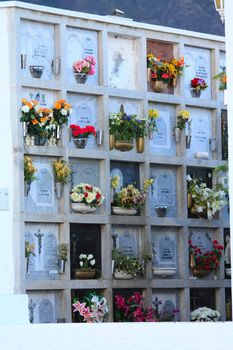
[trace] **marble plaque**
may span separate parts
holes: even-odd
[[[93,56],[96,60],[95,71],[94,75],[88,77],[86,84],[91,83],[98,84],[98,46],[97,48],[98,42],[97,33],[96,31],[92,31],[69,27],[67,27],[66,40],[66,49],[67,67],[66,71],[67,73],[67,77],[70,82],[76,83],[74,76],[72,67],[74,62],[82,59],[88,56]]]
[[[57,255],[58,233],[58,225],[54,224],[26,224],[25,231],[25,241],[29,241],[35,244],[35,250],[34,248],[35,258],[34,256],[30,258],[29,268],[29,272],[26,277],[29,279],[58,279],[58,264]]]
[[[114,98],[110,98],[109,101],[109,112],[112,113],[119,113],[120,111],[121,106],[123,103],[125,113],[128,114],[136,114],[140,116],[142,112],[141,111],[141,106],[139,102],[135,100],[124,99]]]
[[[37,291],[35,292],[29,292],[28,295],[29,302],[28,303],[29,317],[30,323],[55,323],[56,321],[57,315],[56,304],[59,305],[59,302],[57,292],[50,291],[46,292],[41,292]]]
[[[138,257],[139,255],[139,229],[135,227],[117,226],[113,226],[112,231],[113,236],[116,236],[116,248],[120,250],[124,255],[134,257]]]
[[[54,103],[57,99],[56,93],[55,92],[50,90],[46,90],[30,88],[23,88],[22,91],[22,98],[26,98],[28,100],[35,100],[39,102],[39,104],[41,107],[52,108]]]
[[[157,292],[153,291],[152,294],[152,302],[154,302],[156,297],[160,302],[161,300],[161,304],[159,304],[159,312],[165,313],[169,313],[173,314],[173,310],[177,308],[177,295],[173,293],[169,293],[163,292],[165,293],[159,292],[161,291]],[[175,317],[175,321],[176,320],[179,318],[177,314]]]
[[[22,69],[22,74],[26,77],[31,77],[29,66],[34,65],[44,66],[44,71],[42,75],[41,79],[48,79],[50,80],[54,78],[52,71],[52,62],[54,59],[54,25],[36,22],[26,21],[22,20],[21,23],[21,31],[20,35],[21,43],[21,54],[27,55],[26,64],[26,69]]]
[[[71,161],[70,165],[72,170],[71,179],[71,188],[81,183],[86,183],[99,187],[100,185],[100,166],[98,161],[92,160],[86,161],[88,160],[80,160],[80,158],[77,162],[75,161]]]
[[[118,192],[122,185],[123,186],[125,187],[129,185],[129,184],[133,184],[137,187],[139,187],[139,168],[138,164],[131,163],[117,162],[111,162],[110,169],[111,167],[111,174],[110,172],[111,177],[115,176],[119,176],[120,180],[119,185],[117,189]]]
[[[175,230],[161,228],[158,232],[153,231],[152,245],[153,249],[153,265],[160,268],[165,267],[171,267],[176,268],[177,266],[177,233],[173,231]]]
[[[157,215],[155,208],[155,206],[167,206],[167,212],[166,216],[177,216],[177,205],[176,182],[176,172],[175,168],[171,168],[159,166],[151,166],[151,176],[154,180],[154,183],[151,197],[150,199],[151,215]]]
[[[212,241],[211,241],[213,238],[213,230],[209,229],[196,228],[192,228],[191,230],[190,228],[190,233],[189,238],[192,242],[192,244],[193,246],[197,246],[199,248],[204,252],[208,250],[212,250],[213,248]]]
[[[68,97],[69,103],[71,103],[73,107],[73,112],[70,119],[70,124],[76,124],[80,126],[80,127],[84,127],[88,125],[91,125],[97,128],[98,105],[97,98],[96,96],[92,96],[75,94],[69,94]],[[95,136],[89,136],[88,139],[87,143],[85,148],[90,149],[95,149],[97,148]],[[75,146],[71,138],[70,145],[73,149]]]
[[[202,91],[200,98],[203,99],[211,99],[211,81],[210,58],[210,49],[205,49],[187,46],[184,46],[184,55],[185,63],[189,66],[185,68],[185,75],[184,73],[185,81],[185,96],[191,97],[190,87],[191,81],[195,77],[199,78],[204,79],[208,86],[207,90]]]
[[[136,89],[137,83],[138,70],[137,55],[137,50],[136,39],[131,39],[125,38],[118,36],[108,36],[108,77],[109,87],[125,89]]]
[[[210,159],[213,157],[210,151],[210,140],[212,136],[211,127],[211,111],[209,110],[197,108],[189,108],[191,115],[192,122],[191,127],[191,134],[192,136],[191,141],[190,148],[186,150],[187,157],[195,157],[196,152],[204,154]],[[188,132],[186,129],[186,135]]]

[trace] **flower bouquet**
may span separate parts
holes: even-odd
[[[152,139],[154,138],[154,133],[159,130],[157,130],[156,120],[159,116],[159,111],[156,109],[149,109],[148,112],[148,126],[149,138]]]
[[[153,310],[151,306],[145,307],[143,304],[143,297],[141,292],[135,292],[129,297],[125,297],[120,294],[116,294],[114,298],[115,314],[115,318],[116,322],[155,322],[156,320],[153,314]]]
[[[176,58],[174,57],[168,62],[169,66],[170,75],[173,86],[174,88],[176,85],[177,81],[177,77],[178,77],[182,76],[184,68],[185,67],[187,67],[187,65],[185,65],[184,58],[183,56],[179,58]]]
[[[191,93],[192,97],[200,98],[201,92],[207,88],[208,86],[205,81],[204,79],[199,78],[195,77],[195,78],[191,80]]]
[[[117,193],[115,193],[113,203],[112,210],[114,214],[121,215],[134,215],[136,214],[138,209],[142,208],[144,206],[146,198],[146,193],[143,191],[138,190],[138,189],[131,184],[126,187],[124,187]]]
[[[124,113],[120,112],[118,113],[110,113],[109,116],[109,129],[110,135],[114,135],[114,147],[119,150],[122,151],[128,151],[132,149],[133,147],[133,141],[136,136],[136,132],[135,123],[134,121],[137,116],[138,115],[128,115]]]
[[[156,58],[151,69],[151,80],[154,81],[154,91],[158,93],[163,92],[163,90],[167,88],[169,83],[171,82],[171,78],[169,66],[169,62],[167,60],[163,60],[162,62],[161,58]]]
[[[34,252],[35,246],[34,244],[30,244],[30,242],[26,241],[25,244],[25,250],[26,266],[26,273],[30,272],[29,271],[29,260],[31,256],[36,256]]]
[[[227,199],[226,195],[227,191],[224,186],[220,181],[215,184],[212,188],[208,188],[206,184],[199,179],[195,177],[193,178],[189,175],[187,175],[188,189],[188,206],[192,214],[201,217],[207,215],[208,220],[212,220],[217,212],[219,212],[227,203]]]
[[[143,275],[145,268],[145,261],[139,258],[127,256],[122,254],[120,250],[116,249],[112,251],[112,256],[114,263],[114,275],[115,279],[133,279],[131,278],[136,277],[139,275]]]
[[[96,274],[95,266],[96,262],[93,255],[88,253],[89,254],[80,254],[79,257],[79,262],[80,268],[74,270],[74,274],[75,278],[80,279],[90,279],[95,278]]]
[[[68,244],[66,243],[60,243],[58,246],[58,258],[59,272],[61,273],[65,273],[65,263],[67,262],[67,258],[69,250]]]
[[[60,139],[61,129],[65,123],[67,126],[69,118],[72,112],[71,104],[67,103],[66,100],[62,99],[61,99],[54,102],[53,111],[53,122],[55,126],[55,130],[53,130],[51,137],[53,139],[53,143],[56,144],[58,139]]]
[[[75,78],[77,83],[82,83],[83,85],[86,81],[88,76],[90,75],[94,75],[95,73],[95,71],[94,66],[96,65],[96,61],[94,57],[92,56],[88,56],[83,59],[76,61],[73,65],[73,70]]]
[[[54,175],[55,183],[55,188],[57,196],[57,198],[60,198],[61,196],[62,190],[62,186],[66,183],[71,171],[70,167],[68,166],[64,160],[59,160],[52,163]]]
[[[174,129],[174,133],[176,141],[176,142],[180,142],[182,132],[186,127],[186,125],[188,125],[188,129],[190,132],[191,128],[191,123],[190,116],[190,112],[186,110],[180,110],[177,115],[177,119],[175,128]],[[191,135],[188,136],[191,137]]]
[[[92,135],[95,136],[96,136],[96,130],[94,126],[88,125],[86,127],[82,128],[79,126],[75,124],[71,124],[70,127],[73,139],[73,141],[76,147],[81,149],[85,148],[88,137]]]
[[[88,184],[82,183],[80,183],[72,189],[70,196],[72,209],[76,212],[81,213],[90,213],[95,211],[97,207],[101,206],[104,200],[104,197],[99,188]]]
[[[80,322],[93,323],[99,323],[103,322],[105,318],[109,311],[109,307],[108,307],[106,298],[103,297],[99,295],[94,292],[90,292],[86,295],[85,295],[82,301],[80,301],[76,298],[74,298],[73,309],[74,307],[73,312],[75,313],[77,312],[79,317],[78,317]]]
[[[219,91],[223,91],[227,89],[227,82],[226,67],[222,67],[221,65],[220,69],[221,67],[221,72],[214,76],[213,79],[215,79],[219,80]]]
[[[204,307],[200,307],[195,310],[191,312],[191,318],[190,318],[192,322],[216,322],[220,320],[221,316],[221,314],[217,311],[210,308]]]
[[[220,260],[222,256],[224,247],[222,245],[221,246],[217,240],[213,240],[212,243],[213,249],[209,251],[210,250],[204,250],[196,246],[195,247],[190,239],[189,241],[190,263],[190,268],[191,266],[193,276],[196,277],[202,277],[207,276],[210,272],[211,270],[215,270],[219,267],[220,263]]]
[[[27,197],[30,190],[31,183],[36,180],[36,178],[35,174],[37,171],[37,170],[34,166],[32,162],[32,161],[31,157],[27,156],[25,156],[24,159],[24,192]]]

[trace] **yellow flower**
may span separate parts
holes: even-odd
[[[156,109],[149,109],[148,112],[148,116],[150,119],[154,119],[158,118],[159,114],[159,111]]]

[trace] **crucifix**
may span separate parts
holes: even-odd
[[[42,237],[45,235],[40,233],[40,231],[42,230],[38,229],[38,233],[34,233],[35,237],[37,237],[38,241],[38,251],[39,255],[41,254],[42,244]]]

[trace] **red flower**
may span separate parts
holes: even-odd
[[[162,78],[167,79],[169,78],[169,75],[165,73],[163,73],[162,76]]]
[[[86,198],[88,197],[88,193],[86,191],[84,194],[85,199]]]
[[[91,186],[87,186],[89,185],[85,186],[85,189],[88,191],[92,191],[93,189],[93,187]]]
[[[70,127],[72,129],[76,128],[77,126],[75,124],[71,124]]]
[[[216,245],[218,244],[218,241],[217,240],[213,240],[213,244]]]
[[[98,201],[101,197],[101,194],[98,192],[97,191],[96,198]]]
[[[80,135],[80,131],[76,129],[73,129],[72,131],[72,135],[75,137],[79,136]]]
[[[155,73],[151,73],[151,77],[152,79],[156,79],[157,78],[157,74]]]

